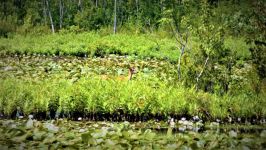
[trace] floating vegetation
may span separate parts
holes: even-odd
[[[30,79],[28,78],[39,80],[48,78],[57,75],[63,78],[68,79],[77,79],[83,77],[89,77],[97,75],[109,75],[111,76],[126,75],[129,67],[135,67],[138,71],[138,75],[156,77],[161,80],[167,81],[171,81],[175,79],[176,73],[176,66],[166,61],[159,60],[153,59],[148,59],[144,60],[137,57],[131,56],[120,56],[110,55],[103,58],[98,57],[92,58],[85,58],[69,56],[70,57],[52,56],[43,56],[39,55],[27,56],[20,56],[7,56],[1,57],[0,66],[0,78],[4,78],[13,77],[19,78]]]
[[[133,123],[125,122],[116,123],[108,122],[87,122],[79,121],[81,122],[62,120],[39,121],[30,119],[26,120],[0,120],[0,145],[1,149],[51,149],[60,149],[64,148],[71,149],[118,149],[263,149],[266,145],[266,130],[264,130],[260,133],[242,133],[236,130],[221,131],[216,129],[210,129],[199,132],[195,131],[178,132],[172,132],[173,128],[163,122],[151,122],[145,123],[137,122]],[[148,128],[146,128],[156,124],[157,128],[163,127],[167,128],[167,132],[158,131],[153,128]],[[31,120],[31,127],[27,126]],[[178,122],[175,126],[181,126]]]

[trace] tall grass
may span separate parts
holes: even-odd
[[[111,33],[103,31],[95,32],[85,32],[77,33],[68,31],[67,33],[62,31],[55,34],[42,34],[44,35],[32,34],[24,35],[16,34],[8,38],[0,38],[0,54],[36,54],[55,55],[94,56],[103,56],[107,54],[128,55],[136,55],[142,58],[152,57],[162,59],[166,59],[172,61],[177,61],[179,56],[179,51],[178,46],[174,38],[168,33],[167,37],[161,33],[166,34],[161,31],[156,33],[150,34],[138,34],[127,32],[123,32],[115,35]],[[247,59],[250,57],[249,47],[243,38],[226,37],[224,42],[225,48],[232,50],[234,54],[237,58],[242,60]],[[198,47],[200,43],[197,37],[191,36],[188,43],[187,48],[187,52]]]
[[[121,34],[100,35],[100,34],[92,32],[85,32],[81,33],[58,33],[54,35],[41,35],[43,36],[35,35],[15,35],[11,38],[0,38],[0,53],[5,54],[13,53],[16,54],[33,54],[58,55],[68,55],[83,56],[87,55],[92,56],[102,56],[106,54],[131,55],[136,55],[142,57],[153,57],[163,59],[177,60],[179,51],[177,50],[175,40],[166,38],[161,39],[161,38],[150,35]]]
[[[154,115],[158,114],[164,117],[171,115],[179,115],[177,116],[187,115],[191,116],[198,115],[206,119],[220,118],[225,119],[229,116],[247,118],[255,116],[260,117],[265,117],[266,113],[264,109],[266,103],[262,96],[247,96],[240,95],[232,97],[228,96],[221,97],[211,94],[201,92],[197,92],[193,89],[187,89],[182,87],[170,86],[165,83],[158,81],[158,86],[154,86],[154,81],[139,79],[130,81],[102,80],[96,77],[94,78],[83,78],[74,83],[68,80],[62,79],[58,80],[52,79],[42,81],[22,80],[8,79],[0,80],[0,111],[1,111],[8,115],[15,111],[18,106],[23,109],[24,113],[27,114],[40,111],[50,111],[52,106],[55,106],[56,111],[90,113],[107,114],[113,114],[122,110],[124,113],[134,115]],[[54,100],[57,96],[58,101]]]

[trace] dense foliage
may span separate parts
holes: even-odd
[[[265,95],[265,44],[265,4],[262,0],[220,1],[216,0],[210,1],[204,0],[196,2],[189,0],[152,0],[146,1],[134,0],[120,1],[103,0],[87,1],[80,0],[72,1],[53,0],[33,1],[7,0],[1,1],[0,28],[1,38],[0,48],[2,56],[22,54],[31,55],[71,55],[85,57],[103,57],[110,54],[136,56],[143,59],[152,58],[169,61],[174,64],[177,70],[176,75],[179,79],[174,82],[185,86],[182,88],[190,88],[222,96],[231,96],[246,95],[248,100],[260,99],[261,95]],[[49,35],[50,29],[55,34]],[[2,69],[10,67],[5,64]],[[113,27],[115,35],[113,35]]]
[[[1,0],[0,5],[0,119],[0,147],[6,149],[41,148],[56,149],[68,148],[123,149],[224,149],[265,149],[265,130],[260,135],[255,133],[245,136],[236,129],[222,133],[219,128],[215,131],[198,132],[202,127],[208,128],[201,123],[207,121],[217,121],[210,124],[211,128],[225,122],[249,125],[261,123],[262,129],[265,129],[266,102],[266,0],[101,0]],[[154,120],[146,124],[153,126],[153,130],[143,127],[135,128],[139,123],[132,122]],[[155,131],[163,126],[167,129],[167,135]],[[128,82],[127,74],[128,68],[135,71]],[[76,120],[87,120],[81,123],[64,120],[58,118],[64,118]],[[31,120],[33,116],[37,120],[46,119],[56,119],[56,122]],[[128,122],[122,123],[110,123],[104,121],[131,121],[131,126]],[[16,118],[18,121],[6,121],[1,118]],[[193,130],[195,126],[196,132],[185,132],[189,128]],[[30,115],[27,122],[20,118]],[[171,134],[178,128],[181,133]],[[182,118],[180,122],[175,126],[176,120]],[[197,122],[186,121],[186,118],[192,120]],[[100,120],[105,122],[96,123]]]
[[[197,1],[187,0],[150,0],[146,1],[136,0],[118,1],[104,0],[85,1],[83,0],[65,1],[61,0],[25,1],[16,0],[10,1],[1,1],[1,13],[0,32],[2,37],[0,45],[1,54],[35,54],[33,53],[45,54],[85,56],[102,56],[107,54],[130,55],[137,55],[143,57],[150,57],[168,60],[179,64],[177,68],[178,72],[179,80],[184,83],[186,87],[195,87],[201,90],[222,95],[228,93],[232,94],[242,92],[245,86],[244,92],[256,94],[261,93],[265,93],[265,60],[265,18],[266,14],[265,3],[263,0],[250,0],[230,1],[208,0]],[[56,33],[56,35],[47,35],[51,31]],[[117,35],[112,35],[114,27],[114,33],[120,33]]]
[[[195,88],[186,88],[178,80],[176,73],[176,65],[162,60],[148,59],[144,60],[137,57],[123,57],[111,56],[104,58],[84,58],[52,56],[19,56],[15,57],[4,57],[1,64],[3,70],[1,70],[0,109],[6,116],[16,117],[17,107],[26,115],[33,114],[40,118],[46,118],[65,117],[76,119],[79,117],[83,117],[93,120],[127,120],[134,121],[141,120],[158,119],[163,120],[170,116],[177,118],[184,116],[191,117],[197,115],[206,120],[214,120],[218,118],[227,121],[231,118],[235,121],[240,117],[244,122],[246,120],[261,119],[266,116],[265,105],[266,104],[263,93],[256,95],[251,92],[244,91],[249,87],[239,87],[238,91],[243,90],[239,93],[234,93],[234,89],[229,91],[231,93],[222,95],[205,93],[201,91],[196,92]],[[139,73],[133,75],[133,80],[119,80],[127,75],[127,66],[135,66]],[[242,105],[247,102],[250,105]]]

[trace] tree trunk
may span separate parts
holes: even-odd
[[[180,52],[180,55],[178,61],[178,80],[181,80],[181,60],[184,53],[185,47],[185,45],[182,45]]]
[[[198,90],[198,84],[199,80],[202,75],[202,73],[203,73],[206,66],[208,62],[209,58],[209,56],[208,56],[205,61],[204,65],[201,71],[197,77],[196,80],[196,90]]]
[[[78,8],[81,13],[82,11],[82,0],[79,0],[78,3]]]
[[[47,13],[46,4],[46,0],[44,0],[43,3],[43,11],[44,23],[46,26],[47,22]]]
[[[177,28],[176,30],[170,22],[170,26],[175,39],[178,42],[176,43],[181,45],[180,51],[180,55],[178,61],[178,79],[181,80],[181,60],[183,55],[185,51],[186,46],[187,48],[188,33],[186,35],[185,39],[183,39],[184,37],[183,38],[181,34],[178,30]],[[185,42],[182,41],[185,40]]]
[[[54,25],[52,17],[51,12],[49,8],[49,4],[48,0],[46,0],[46,2],[48,13],[50,20],[52,33],[55,33]]]
[[[106,24],[107,20],[106,22],[107,18],[106,20],[107,13],[106,12],[106,7],[107,3],[106,5],[106,0],[103,0],[102,2],[102,6],[104,13],[104,17],[103,15],[104,19],[104,24]]]
[[[4,20],[7,20],[7,3],[6,5],[7,1],[5,0],[3,2],[3,12],[4,16],[2,16],[6,19]]]
[[[136,15],[138,16],[139,11],[139,7],[138,0],[134,1],[136,2]]]
[[[117,7],[116,9],[117,5],[117,0],[115,0],[114,3],[114,34],[116,34],[117,26],[117,11],[116,13]]]
[[[60,0],[59,3],[59,8],[60,20],[59,18],[60,22],[59,24],[60,30],[62,28],[63,20],[64,10],[64,6],[62,0]]]
[[[163,11],[163,1],[161,0],[159,1],[160,5],[160,13],[164,12]]]

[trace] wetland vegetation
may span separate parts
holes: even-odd
[[[56,0],[28,1],[14,0],[12,1],[1,1],[0,26],[0,135],[0,147],[4,149],[162,149],[266,149],[266,143],[266,38],[265,8],[266,3],[262,0],[203,0],[199,1],[185,0],[149,0],[145,1],[137,0],[99,0],[91,1],[77,0],[71,1]]]

